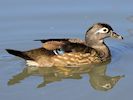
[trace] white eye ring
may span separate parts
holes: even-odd
[[[95,34],[100,33],[106,33],[110,30],[108,28],[104,27],[95,32]]]
[[[103,32],[107,33],[109,31],[108,28],[102,28]]]

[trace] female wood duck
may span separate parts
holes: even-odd
[[[25,59],[28,66],[48,67],[57,66],[78,66],[86,64],[95,64],[102,63],[111,59],[111,56],[110,51],[106,44],[104,43],[104,39],[110,37],[119,39],[123,39],[123,37],[114,32],[111,26],[107,24],[103,23],[97,23],[88,29],[85,35],[85,40],[75,39],[54,39],[38,40],[36,41],[41,41],[43,45],[41,46],[43,47],[27,51],[19,51],[10,49],[6,49],[8,53],[9,53],[22,58]]]

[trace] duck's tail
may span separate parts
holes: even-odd
[[[31,59],[26,53],[21,51],[10,49],[6,49],[6,51],[10,54],[20,57],[24,59],[29,60]]]

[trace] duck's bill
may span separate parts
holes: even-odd
[[[111,33],[110,31],[110,37],[118,39],[122,39],[124,38],[120,35],[112,31]]]

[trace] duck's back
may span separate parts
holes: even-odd
[[[40,58],[39,59],[39,63],[43,65],[45,58],[50,59],[46,62],[49,63],[54,66],[76,66],[85,64],[100,63],[101,61],[101,60],[96,50],[92,48],[85,45],[85,43],[80,40],[80,42],[78,42],[79,40],[78,41],[74,39],[73,41],[71,38],[71,42],[69,39],[69,41],[65,39],[64,41],[62,40],[58,41],[60,40],[54,40],[46,41],[43,43],[43,47],[47,50],[49,50],[49,52],[52,52],[52,55],[48,55],[46,58],[46,55]]]
[[[79,42],[79,39],[55,39],[53,40],[42,40],[43,44],[43,47],[40,48],[27,51],[21,52],[10,50],[8,50],[8,52],[14,55],[24,58],[28,63],[28,65],[32,64],[38,66],[44,66],[48,67],[55,66],[76,66],[86,64],[100,63],[101,61],[99,55],[96,50],[90,47],[86,46],[84,42],[81,39]]]

